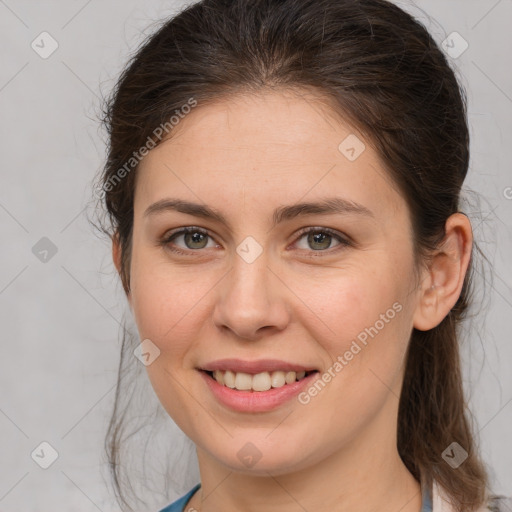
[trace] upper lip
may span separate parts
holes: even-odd
[[[269,372],[282,370],[285,371],[314,371],[316,368],[299,364],[273,359],[266,359],[251,361],[232,358],[230,359],[223,359],[210,362],[203,365],[198,369],[207,371],[224,370],[222,371],[230,370],[234,372],[241,372],[251,374],[261,373],[266,371]]]

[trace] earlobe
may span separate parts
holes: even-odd
[[[445,225],[445,236],[439,247],[433,254],[429,267],[425,272],[419,292],[418,301],[413,320],[413,324],[416,329],[425,331],[433,328],[440,324],[456,303],[460,295],[470,260],[473,239],[471,225],[467,216],[461,213],[455,213],[448,218]]]
[[[112,244],[112,257],[114,265],[118,273],[119,274],[120,274],[121,268],[121,249],[119,241],[118,233],[115,233],[115,234],[111,236]]]
[[[112,257],[114,265],[120,277],[123,283],[122,264],[122,250],[120,242],[118,232],[111,236],[112,244]],[[131,308],[131,300],[130,293],[125,290],[127,298]]]

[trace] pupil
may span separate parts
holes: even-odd
[[[309,242],[313,244],[313,245],[318,243],[321,244],[323,243],[322,247],[319,248],[328,248],[330,244],[329,241],[330,235],[327,235],[323,233],[318,233],[318,232],[315,234],[310,234],[309,241]],[[327,243],[325,243],[325,240],[327,240]]]
[[[204,234],[203,233],[196,232],[192,233],[189,233],[186,235],[192,239],[192,244],[198,243],[201,244],[206,238]],[[199,248],[204,247],[204,243],[203,245]],[[202,238],[202,237],[204,237],[203,241]]]

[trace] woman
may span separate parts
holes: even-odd
[[[470,221],[459,209],[459,193],[468,169],[469,141],[464,94],[443,54],[422,25],[393,4],[382,0],[205,0],[192,5],[167,22],[145,42],[124,71],[107,107],[105,119],[109,133],[109,155],[102,178],[102,192],[112,225],[113,258],[136,323],[141,344],[136,354],[146,367],[151,385],[166,412],[195,444],[202,482],[164,511],[299,510],[374,511],[483,511],[501,504],[490,497],[485,468],[474,444],[461,382],[457,329],[469,302],[473,240]],[[117,483],[119,424],[115,410],[109,434],[109,455]]]

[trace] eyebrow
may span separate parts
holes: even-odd
[[[279,207],[274,210],[272,219],[274,226],[282,222],[301,216],[317,214],[318,215],[341,214],[353,214],[370,217],[374,217],[374,213],[364,206],[356,202],[338,197],[332,197],[314,202],[303,202]],[[229,221],[216,209],[204,204],[200,204],[180,199],[170,198],[165,198],[154,203],[147,208],[144,213],[144,217],[161,213],[168,211],[175,211],[207,219],[215,220],[229,227],[230,225]]]

